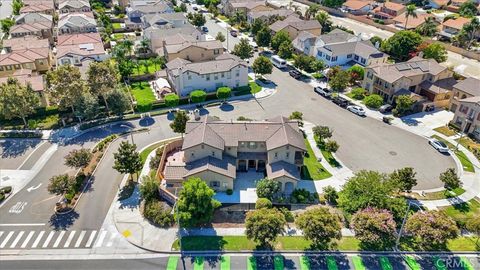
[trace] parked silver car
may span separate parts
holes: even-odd
[[[449,151],[449,149],[447,145],[443,142],[437,139],[433,138],[429,140],[429,144],[432,145],[433,148],[442,153],[448,153]]]
[[[351,106],[347,106],[347,110],[351,112],[360,116],[365,116],[366,114],[365,110],[361,107],[356,105],[349,105]]]

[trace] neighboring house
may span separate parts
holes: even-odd
[[[462,30],[463,26],[471,21],[471,19],[462,17],[459,17],[455,19],[449,19],[441,24],[441,31],[439,32],[439,36],[444,37],[449,39],[455,36]],[[477,31],[476,36],[480,38],[480,31]]]
[[[447,10],[456,13],[458,13],[459,9],[460,9],[461,5],[468,1],[469,0],[451,0],[450,4],[447,6]]]
[[[417,95],[424,98],[423,106],[432,104],[437,107],[448,107],[453,86],[456,82],[453,78],[453,71],[439,64],[433,59],[424,59],[419,57],[415,57],[406,62],[391,64],[386,63],[378,65],[370,66],[365,69],[365,74],[362,87],[371,93],[381,95],[387,103],[394,103],[394,98],[399,95]]]
[[[178,95],[183,97],[188,96],[193,91],[199,89],[208,92],[214,92],[220,87],[227,86],[225,87],[235,88],[248,85],[248,68],[247,63],[236,56],[227,53],[217,56],[213,61],[200,62],[194,63],[184,59],[177,58],[171,61],[166,64],[167,74],[167,79]]]
[[[356,64],[363,66],[374,65],[385,63],[388,59],[388,55],[380,51],[369,41],[364,41],[358,36],[353,35],[339,29],[335,29],[327,34],[319,36],[316,40],[314,56],[318,59],[323,61],[327,66],[350,66]]]
[[[301,31],[298,35],[292,42],[292,44],[294,48],[297,52],[312,56],[315,55],[315,44],[317,37],[309,32],[305,31]]]
[[[165,40],[174,38],[178,34],[185,36],[189,36],[193,40],[202,40],[202,35],[200,31],[196,28],[190,24],[187,24],[182,27],[176,28],[163,28],[157,29],[159,28],[150,27],[144,30],[144,38],[150,40],[150,48],[152,52],[155,52],[162,56],[164,52],[163,46]]]
[[[27,36],[19,38],[14,38],[3,40],[3,48],[7,54],[13,51],[18,51],[27,49],[46,48],[50,48],[50,44],[48,39],[43,39],[33,36]]]
[[[452,95],[450,102],[450,111],[455,112],[456,112],[461,100],[464,99],[472,97],[480,96],[480,80],[475,78],[469,77],[464,80],[459,81],[458,83],[454,85]]]
[[[41,13],[24,13],[15,17],[15,24],[17,25],[24,24],[41,23],[50,24],[52,28],[53,26],[53,19],[52,15],[45,14]]]
[[[184,38],[183,41],[178,42],[177,40],[172,41],[169,39],[164,41],[164,55],[166,60],[169,61],[179,58],[191,61],[192,62],[201,62],[213,60],[218,56],[224,53],[225,50],[221,41],[216,40],[206,41],[194,41]]]
[[[58,31],[59,35],[63,34],[86,33],[93,32],[97,32],[97,25],[92,12],[88,12],[86,13],[73,13],[61,14],[60,19],[58,23]]]
[[[0,77],[10,76],[16,72],[25,69],[43,73],[51,69],[53,62],[53,58],[51,52],[49,48],[33,48],[23,50],[13,51],[10,53],[4,54],[0,54]]]
[[[421,14],[417,14],[417,17],[409,16],[408,18],[408,22],[406,18],[406,13],[404,13],[392,19],[395,26],[396,27],[400,29],[404,29],[409,30],[415,29],[419,27],[423,24],[425,23],[426,18],[430,17],[434,16],[433,15],[426,13]],[[405,23],[407,21],[407,22],[407,25],[405,29]]]
[[[188,121],[186,125],[186,130],[181,150],[174,154],[176,158],[167,160],[163,174],[167,189],[181,187],[183,181],[191,177],[199,177],[211,187],[217,191],[225,191],[229,189],[234,189],[236,179],[242,172],[253,171],[264,172],[267,178],[281,183],[281,191],[285,193],[291,193],[300,179],[300,171],[303,164],[303,156],[307,150],[305,144],[304,139],[297,122],[280,116],[262,121],[221,121],[209,116]]]
[[[103,42],[99,33],[79,33],[81,34],[62,35],[58,37],[56,59],[57,57],[57,65],[63,65],[67,64],[76,65],[83,65],[86,60],[98,61],[102,61],[108,58],[108,56],[105,51]]]
[[[53,1],[43,0],[25,0],[21,2],[23,2],[23,6],[20,10],[20,14],[27,13],[42,13],[50,15],[53,15],[55,12],[55,6]]]
[[[260,1],[252,0],[254,1],[246,0],[231,0],[224,4],[223,6],[223,13],[228,16],[230,16],[236,13],[236,12],[240,12],[246,15],[250,12],[261,11],[267,11],[274,10],[273,8],[267,5],[266,1]]]
[[[40,106],[44,107],[49,105],[48,98],[47,94],[45,93],[46,87],[45,80],[43,76],[36,73],[32,72],[32,70],[26,69],[17,70],[10,75],[6,77],[0,77],[0,84],[6,83],[9,77],[14,78],[18,80],[21,84],[30,86],[33,91],[39,96]]]
[[[299,18],[296,14],[289,16],[283,20],[277,21],[269,26],[270,29],[274,34],[282,30],[287,32],[292,40],[293,40],[298,36],[300,32],[305,31],[311,33],[312,35],[319,36],[321,33],[322,27],[318,21],[319,20],[303,20]]]
[[[51,22],[39,22],[35,23],[28,23],[17,25],[12,26],[10,30],[10,34],[11,38],[18,38],[30,36],[37,37],[44,39],[48,39],[51,44],[53,44],[53,31]]]
[[[387,23],[392,23],[393,18],[394,18],[405,12],[406,7],[404,5],[387,1],[381,4],[374,9],[372,13],[373,13],[373,17],[377,19],[384,20],[386,24]]]
[[[142,17],[142,21],[144,29],[149,27],[161,29],[166,28],[179,28],[189,24],[188,20],[183,13],[177,12],[179,13],[173,13],[153,14],[149,14]]]
[[[285,18],[295,13],[293,10],[281,8],[282,9],[277,9],[262,11],[252,11],[248,12],[247,16],[247,20],[250,24],[251,23],[255,20],[261,20],[265,22],[269,22],[269,19],[273,17],[284,18]]]
[[[440,9],[446,7],[450,1],[451,0],[429,0],[429,4],[432,8],[436,9]]]
[[[346,12],[356,15],[364,15],[371,11],[373,8],[374,1],[354,0],[347,0],[347,1],[343,3],[341,9],[345,11]]]
[[[65,0],[59,3],[59,13],[72,13],[87,12],[91,12],[91,8],[90,4],[88,0]]]
[[[141,24],[142,22],[141,18],[146,15],[151,14],[174,13],[174,9],[169,1],[158,0],[154,1],[144,0],[131,0],[129,7],[126,8],[126,11],[129,23],[134,23]]]

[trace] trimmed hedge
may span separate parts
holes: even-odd
[[[190,99],[192,103],[197,103],[204,102],[206,100],[207,96],[206,92],[202,90],[194,90],[194,91],[190,93]]]
[[[180,99],[178,95],[173,93],[172,93],[165,95],[164,102],[165,106],[170,107],[178,106]]]

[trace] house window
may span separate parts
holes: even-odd
[[[192,79],[191,75],[188,75],[188,80],[191,80]]]
[[[336,62],[338,58],[337,56],[333,57],[332,58],[332,62]]]
[[[347,57],[348,58],[352,58],[352,54],[348,54]]]
[[[191,157],[194,157],[194,152],[192,152],[191,155]]]
[[[249,142],[248,147],[248,148],[252,149],[256,149],[257,147],[257,146],[256,142]]]
[[[277,159],[278,157],[278,153],[276,151],[274,154],[274,158]]]
[[[214,52],[215,55],[219,54],[219,50],[217,49],[215,49]]]
[[[221,78],[224,78],[225,77],[225,73],[223,71],[221,74]]]
[[[202,149],[204,149],[204,145],[202,143],[201,148]]]
[[[359,57],[358,55],[355,55],[354,58],[355,61],[358,61]]]
[[[329,55],[326,55],[326,58],[329,62],[331,58]]]
[[[373,78],[373,74],[370,72],[367,73],[367,78],[372,79]]]
[[[16,69],[20,69],[20,65],[17,64],[13,67]]]
[[[286,152],[286,158],[289,159],[289,152]]]
[[[218,80],[218,74],[215,74],[214,76],[214,80]]]
[[[361,63],[364,64],[366,63],[366,59],[365,58],[361,58]]]
[[[11,64],[10,66],[9,64],[7,67],[6,65],[6,70],[11,70],[12,68]]]
[[[212,156],[215,157],[215,151],[212,151]]]
[[[236,77],[239,77],[239,72],[240,71],[236,70]]]
[[[208,75],[210,74],[206,75],[206,80],[209,81],[210,79],[210,75]]]
[[[323,55],[323,54],[320,50],[318,53],[319,58],[320,57],[324,56]]]
[[[0,71],[3,71],[4,70],[3,66],[0,66]]]
[[[227,72],[227,79],[231,79],[231,73],[229,72]]]

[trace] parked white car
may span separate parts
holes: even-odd
[[[442,153],[446,153],[449,152],[449,149],[447,145],[443,142],[437,139],[432,138],[432,139],[429,140],[429,144],[438,151]]]
[[[356,105],[349,105],[351,106],[347,106],[347,110],[351,112],[360,116],[365,116],[366,114],[365,110],[361,107]]]

